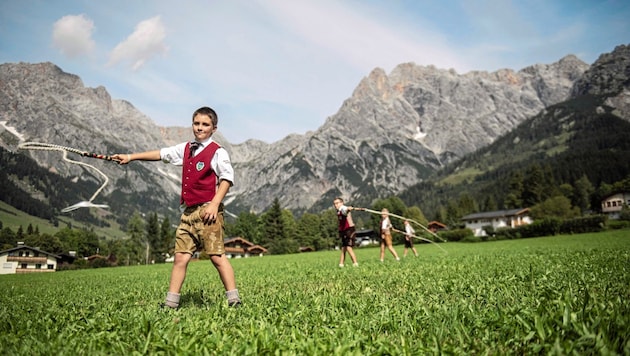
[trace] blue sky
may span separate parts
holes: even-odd
[[[233,144],[252,138],[272,143],[291,133],[303,134],[322,125],[328,116],[334,115],[362,79],[378,66],[388,73],[398,64],[412,62],[465,73],[472,70],[494,71],[503,68],[518,70],[533,64],[550,64],[569,54],[574,54],[589,64],[619,44],[630,44],[630,1],[476,0],[419,1],[415,0],[207,0],[203,1],[79,0],[0,0],[0,62],[52,62],[65,71],[80,76],[87,87],[104,86],[114,99],[126,99],[161,126],[189,126],[191,113],[200,106],[212,106],[219,114],[219,131]]]

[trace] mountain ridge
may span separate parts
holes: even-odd
[[[401,193],[450,163],[489,144],[550,104],[568,99],[574,90],[574,84],[591,67],[571,54],[552,64],[537,64],[515,71],[508,69],[491,72],[474,71],[459,75],[455,71],[407,63],[399,65],[388,75],[378,67],[364,78],[335,115],[330,116],[320,128],[302,135],[293,134],[270,144],[255,139],[232,145],[218,132],[214,138],[230,152],[237,175],[228,199],[228,208],[233,212],[247,211],[260,212],[266,209],[274,198],[279,198],[285,207],[298,213],[328,208],[333,197],[339,195],[349,200],[368,203],[377,198]],[[159,127],[125,100],[112,100],[104,87],[84,88],[79,76],[63,73],[62,69],[50,64],[0,64],[0,104],[3,108],[0,119],[28,140],[36,137],[66,145],[76,144],[94,151],[108,153],[146,150],[169,145],[189,138],[184,127]],[[154,163],[139,163],[123,167],[104,162],[94,162],[114,180],[102,196],[118,208],[117,214],[128,212],[142,200],[144,210],[157,205],[163,214],[176,214],[175,203],[179,195],[178,168]],[[51,153],[29,153],[39,164],[70,178],[98,183],[96,179],[85,175],[84,169],[66,165]],[[17,138],[7,129],[0,133],[0,146],[15,153]],[[32,129],[33,117],[46,113],[36,129]],[[49,105],[41,105],[33,95],[41,95]]]

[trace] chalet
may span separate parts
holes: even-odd
[[[434,233],[445,230],[449,230],[448,229],[446,225],[441,223],[438,221],[432,221],[427,224],[428,231],[429,230]]]
[[[0,274],[17,274],[30,273],[51,272],[55,272],[58,264],[61,259],[61,256],[46,252],[33,247],[27,246],[19,242],[17,247],[5,250],[0,252],[0,264],[2,267],[0,270]]]
[[[258,256],[262,257],[265,253],[269,252],[265,248],[259,245],[256,245],[241,237],[235,237],[233,238],[225,238],[224,241],[225,255],[229,258],[240,258],[245,257]],[[175,256],[171,256],[166,254],[165,262],[174,262]],[[192,258],[197,260],[202,252],[198,251],[193,254]]]
[[[266,252],[267,254],[267,249],[259,245],[256,245],[241,237],[236,237],[232,238],[226,239],[224,241],[225,253],[228,258],[237,258],[254,256],[258,256],[262,257]]]
[[[620,192],[608,196],[603,199],[601,203],[602,212],[607,215],[612,219],[618,219],[620,213],[624,206],[630,206],[630,192]]]
[[[519,209],[504,210],[469,214],[461,218],[463,219],[466,228],[473,230],[475,236],[485,236],[486,234],[484,227],[491,226],[495,229],[507,227],[512,228],[523,225],[527,225],[532,223],[528,208],[521,208]]]

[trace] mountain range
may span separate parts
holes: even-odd
[[[446,182],[445,174],[458,174],[474,165],[478,173],[468,176],[470,180],[517,165],[533,156],[510,154],[538,149],[543,156],[573,150],[571,136],[549,143],[549,132],[535,129],[548,122],[562,123],[565,132],[578,121],[569,119],[587,113],[589,118],[596,116],[602,121],[587,130],[612,127],[626,139],[630,132],[625,124],[630,121],[630,46],[621,45],[589,65],[570,54],[552,64],[535,64],[517,71],[504,69],[493,72],[476,71],[460,74],[454,71],[409,63],[400,64],[388,74],[378,67],[365,77],[335,115],[329,117],[321,127],[304,135],[294,134],[274,143],[250,140],[240,144],[230,144],[219,132],[213,137],[229,151],[236,173],[235,184],[226,200],[228,210],[235,214],[243,211],[262,212],[277,198],[283,207],[296,212],[317,212],[329,207],[335,195],[367,205],[374,199],[397,195],[419,202],[440,189],[431,188],[438,177]],[[1,199],[17,207],[30,199],[39,203],[39,210],[57,214],[64,207],[89,198],[103,183],[102,177],[91,168],[64,161],[60,152],[18,150],[19,142],[36,141],[103,154],[144,151],[182,142],[191,138],[190,127],[160,127],[126,100],[113,100],[104,87],[90,88],[84,86],[79,76],[65,72],[52,63],[0,63],[0,146],[3,186]],[[137,162],[124,166],[69,154],[71,158],[93,165],[110,179],[94,202],[109,204],[108,212],[122,220],[133,211],[156,211],[161,214],[177,216],[180,168],[160,163]],[[626,161],[614,170],[623,176]],[[492,154],[493,158],[483,163],[482,158]],[[494,154],[503,155],[501,165]]]

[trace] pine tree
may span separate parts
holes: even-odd
[[[128,252],[130,252],[130,263],[146,262],[146,251],[148,244],[146,239],[144,221],[137,210],[135,211],[127,223],[127,232],[130,238],[129,240],[130,248]]]
[[[284,243],[287,238],[281,208],[278,199],[275,198],[270,208],[262,215],[262,224],[263,236],[262,240],[265,247],[267,247],[272,254],[279,254],[284,253],[285,249]]]
[[[147,250],[145,263],[149,264],[149,259],[156,260],[161,260],[159,255],[160,245],[160,227],[158,219],[157,213],[153,212],[148,214],[145,226]]]
[[[574,186],[575,186],[574,191],[572,197],[572,204],[580,209],[581,212],[584,213],[590,209],[590,198],[594,191],[594,188],[587,176],[584,174],[579,179],[575,181]]]
[[[545,184],[543,171],[538,164],[532,164],[526,172],[525,177],[523,184],[523,192],[522,194],[523,204],[527,207],[535,205],[543,201],[545,193]]]
[[[511,209],[518,208],[522,207],[523,201],[522,203],[523,183],[523,174],[519,171],[515,171],[511,173],[508,183],[508,192],[504,200],[504,205],[506,209]]]

